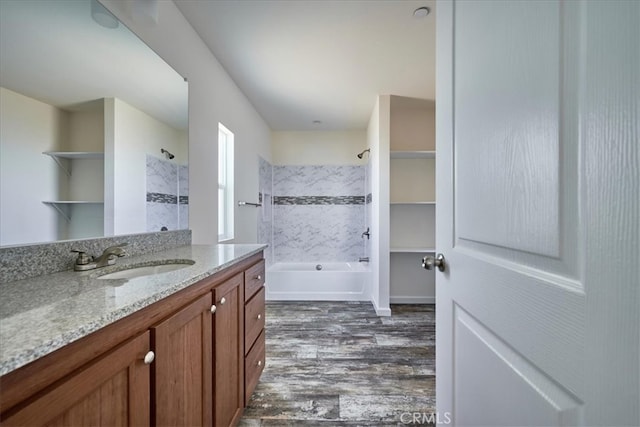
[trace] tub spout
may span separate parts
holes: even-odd
[[[369,257],[360,257],[358,261],[359,262],[367,262],[368,264],[369,260]]]

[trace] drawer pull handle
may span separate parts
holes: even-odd
[[[222,297],[220,301],[220,304],[223,305],[227,302],[226,301],[225,297]]]
[[[260,366],[258,367],[262,366],[262,361],[261,360],[257,362],[257,366]]]
[[[257,318],[259,321],[262,317],[262,315],[260,314],[259,315],[258,313]]]
[[[256,278],[258,280],[262,280],[262,275],[257,275]]]
[[[145,356],[144,359],[144,363],[148,365],[149,365],[154,361],[155,357],[155,355],[153,351],[149,351]]]
[[[211,313],[215,313],[217,309],[216,305],[214,304],[213,304],[210,309]]]

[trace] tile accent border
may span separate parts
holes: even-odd
[[[167,194],[161,193],[148,192],[146,196],[146,202],[153,202],[167,204],[177,204],[178,196],[174,195]]]
[[[94,238],[28,245],[0,247],[0,283],[10,282],[72,269],[77,255],[71,252],[72,249],[84,250],[90,255],[99,255],[106,247],[128,242],[126,249],[127,254],[131,256],[157,252],[177,247],[191,244],[192,238],[191,230],[175,230],[177,231],[158,232]]]
[[[365,205],[365,196],[273,196],[273,205]]]

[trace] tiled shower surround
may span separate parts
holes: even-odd
[[[164,226],[167,230],[188,229],[188,166],[175,164],[175,162],[164,160],[147,154],[146,165],[147,188],[146,203],[147,231],[162,231]]]
[[[273,166],[273,257],[275,262],[313,262],[356,261],[364,255],[364,240],[361,235],[365,230],[365,168],[361,166]]]
[[[273,211],[272,207],[273,181],[273,166],[268,162],[259,156],[259,202],[263,204],[258,214],[258,224],[257,229],[258,239],[258,243],[263,243],[268,245],[264,253],[266,264],[270,266],[273,262]]]

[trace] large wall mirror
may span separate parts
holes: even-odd
[[[49,0],[3,1],[0,8],[0,247],[24,244],[188,228],[188,87],[182,77],[95,0]]]

